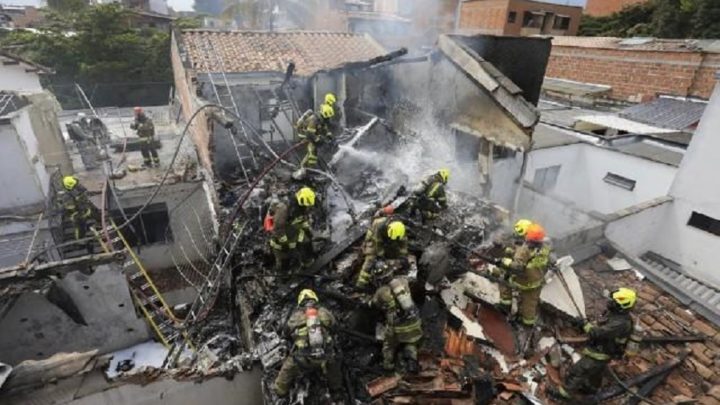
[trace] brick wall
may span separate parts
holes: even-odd
[[[462,2],[459,20],[459,29],[469,29],[481,31],[485,33],[499,34],[503,34],[507,18],[508,0],[487,0],[483,1]]]
[[[620,11],[623,7],[634,4],[645,2],[649,0],[588,0],[585,9],[585,13],[592,16],[605,16]]]
[[[546,76],[584,82],[608,85],[612,87],[609,98],[637,102],[652,99],[658,93],[709,98],[715,83],[714,74],[720,67],[720,54],[702,54],[698,52],[669,52],[588,48],[568,46],[553,46],[547,70]]]
[[[459,29],[469,30],[487,33],[505,35],[533,35],[537,34],[554,35],[577,35],[582,13],[582,8],[547,3],[529,0],[480,0],[461,3]],[[542,27],[534,28],[523,28],[524,12],[542,12],[547,13],[545,22]],[[561,16],[571,17],[568,29],[558,30],[553,28],[555,19]],[[514,13],[514,21],[510,21],[509,16],[510,11]]]

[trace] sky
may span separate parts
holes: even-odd
[[[193,7],[194,0],[167,0],[168,4],[172,8],[177,11],[193,11],[192,5]],[[40,4],[40,0],[0,0],[0,4],[27,5],[34,5],[36,6]],[[576,5],[585,5],[586,0],[540,0],[549,3],[565,4]]]

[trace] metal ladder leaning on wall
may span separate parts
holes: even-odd
[[[132,259],[123,264],[123,268],[126,269],[135,266],[137,270],[131,274],[126,274],[129,289],[137,306],[140,310],[158,339],[165,347],[170,348],[177,340],[182,340],[194,351],[194,347],[189,340],[185,331],[180,328],[182,321],[176,317],[156,286],[142,263],[125,237],[115,224],[111,220],[111,231],[117,235],[112,241],[120,241]],[[99,241],[102,248],[105,252],[111,252],[111,247],[103,241],[99,233],[93,228],[93,232]]]
[[[225,72],[225,64],[222,56],[217,53],[208,37],[204,42],[199,43],[203,51],[208,62],[208,77],[218,105],[231,109],[240,118],[240,112],[234,97]],[[242,132],[245,141],[244,145],[240,145],[234,134],[230,133],[230,138],[232,142],[244,177],[246,182],[250,183],[250,181],[244,161],[249,158],[252,160],[253,167],[257,169],[257,161],[251,147],[250,140],[244,125],[242,122],[236,121]],[[213,77],[213,73],[210,68],[212,66],[218,66],[223,79],[223,84],[226,94],[221,95]],[[241,147],[245,152],[249,153],[249,156],[242,156],[240,151]],[[224,101],[225,97],[230,99],[230,106],[227,106]]]
[[[235,223],[231,229],[228,236],[219,250],[208,275],[208,281],[202,287],[191,307],[184,321],[186,330],[204,319],[212,308],[216,300],[226,272],[232,266],[232,259],[242,235],[246,223],[242,225]],[[182,342],[176,342],[171,349],[166,362],[166,367],[173,367],[179,355],[183,352],[185,344],[190,343],[190,339],[186,339]]]

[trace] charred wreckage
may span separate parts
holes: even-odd
[[[533,94],[532,85],[521,90],[474,50],[473,42],[459,37],[442,36],[437,49],[425,56],[407,57],[405,49],[365,62],[351,63],[316,75],[337,84],[328,89],[338,121],[327,130],[335,135],[324,142],[285,134],[283,141],[269,142],[258,127],[244,118],[237,105],[207,104],[201,107],[227,136],[242,144],[231,152],[215,150],[216,156],[237,153],[239,164],[215,168],[220,237],[206,283],[191,305],[161,310],[171,313],[173,320],[156,329],[161,340],[171,346],[162,368],[170,375],[230,375],[261,366],[264,403],[313,404],[337,403],[454,404],[504,403],[517,399],[534,404],[547,403],[548,381],[560,386],[559,372],[581,356],[572,345],[583,342],[575,322],[586,317],[584,296],[570,257],[554,258],[541,282],[541,319],[529,327],[517,321],[520,296],[509,309],[502,307],[501,287],[509,283],[497,270],[502,268],[503,249],[496,243],[511,231],[515,213],[482,197],[489,187],[517,188],[517,184],[491,185],[483,178],[482,161],[457,161],[456,152],[464,147],[450,134],[481,135],[495,143],[519,152],[527,151],[537,115],[521,93]],[[297,118],[323,113],[323,103],[310,81],[294,78],[292,63],[274,92]],[[377,298],[383,286],[399,307],[392,311],[413,313],[423,338],[389,345],[387,328],[397,328]],[[587,399],[601,402],[625,394],[630,385],[649,387],[682,361],[681,357],[638,376],[615,376],[618,382]],[[404,224],[400,238],[407,241],[403,260],[386,260],[375,251],[368,262],[368,248],[379,226],[393,241],[393,222]],[[284,258],[272,251],[277,228],[296,217],[303,217],[303,255],[297,243]],[[426,174],[438,175],[447,185],[445,202],[430,219],[419,206]],[[309,351],[322,347],[317,363],[298,358],[298,333]],[[366,286],[358,284],[364,270],[372,273]],[[288,329],[299,310],[303,317],[293,327],[304,332]],[[277,106],[268,108],[270,117],[282,115]],[[303,301],[310,300],[319,308],[306,309]],[[321,323],[326,335],[313,335]],[[279,388],[286,388],[288,396],[278,397]],[[128,375],[156,372],[132,370]],[[306,159],[314,152],[316,165]]]

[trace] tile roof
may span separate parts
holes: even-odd
[[[705,342],[690,343],[687,347],[680,344],[643,344],[638,355],[623,361],[621,367],[615,367],[624,377],[641,373],[676,356],[683,350],[691,350],[690,356],[679,367],[672,371],[666,380],[648,396],[656,403],[675,403],[674,398],[680,395],[695,399],[699,404],[717,404],[720,400],[719,396],[720,372],[717,367],[718,353],[720,342],[720,329],[684,303],[670,295],[650,278],[639,280],[634,271],[613,271],[606,265],[606,258],[601,255],[588,260],[576,268],[582,282],[583,289],[591,318],[602,313],[606,301],[602,296],[603,290],[611,290],[620,286],[634,288],[638,294],[638,300],[633,313],[634,317],[643,330],[643,335],[658,336],[676,336],[702,334],[706,336]]]
[[[349,33],[294,31],[286,32],[236,31],[186,30],[182,33],[182,40],[194,69],[203,73],[225,71],[229,73],[264,72],[279,72],[284,73],[289,62],[294,62],[296,66],[295,73],[301,76],[308,76],[319,70],[334,68],[348,62],[364,61],[386,54],[385,49],[369,36]],[[211,56],[209,50],[213,50],[219,57]]]
[[[707,52],[716,53],[720,52],[720,48],[717,41],[685,39],[631,38],[601,37],[556,36],[552,40],[553,46],[614,49],[649,51],[682,52],[698,52],[702,51]]]
[[[684,130],[698,123],[708,103],[678,99],[674,98],[661,97],[651,102],[640,104],[627,108],[619,113],[620,116],[636,121],[660,127],[678,130]]]

